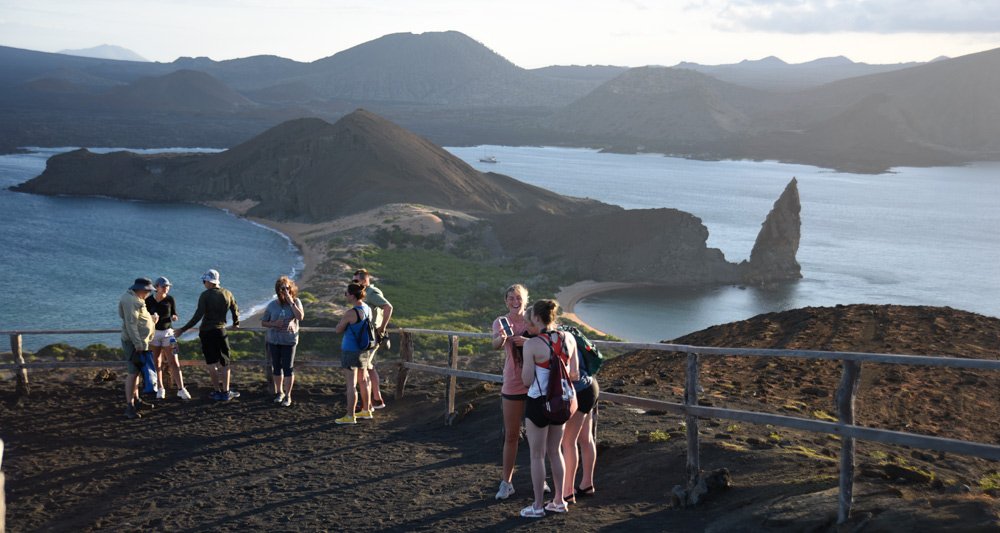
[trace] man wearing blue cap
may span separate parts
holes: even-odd
[[[214,269],[206,271],[201,279],[206,290],[200,295],[195,315],[177,332],[180,336],[200,321],[199,334],[203,352],[210,376],[216,389],[211,395],[212,400],[227,401],[239,397],[239,393],[230,389],[231,372],[230,367],[230,348],[226,332],[226,319],[227,311],[231,311],[233,328],[239,328],[239,311],[236,301],[231,292],[220,286],[220,273]]]
[[[137,278],[133,284],[120,299],[117,312],[122,320],[122,331],[121,340],[126,366],[127,376],[125,382],[124,393],[126,405],[125,415],[129,420],[142,417],[136,409],[138,398],[138,373],[144,366],[143,354],[147,352],[151,355],[150,344],[154,335],[155,321],[146,308],[145,299],[154,289],[149,278]]]

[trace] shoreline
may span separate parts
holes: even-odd
[[[622,282],[600,282],[592,280],[585,280],[563,287],[559,287],[559,291],[554,296],[562,308],[562,316],[567,318],[601,335],[608,335],[607,333],[582,320],[574,311],[576,305],[585,298],[599,293],[622,289],[641,287],[649,285],[644,283]]]

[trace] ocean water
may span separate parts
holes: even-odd
[[[285,236],[219,210],[194,205],[135,202],[101,198],[50,197],[11,192],[8,188],[42,173],[47,158],[70,148],[33,149],[32,154],[0,155],[0,330],[113,329],[121,327],[117,312],[117,300],[136,278],[166,276],[174,284],[171,293],[177,301],[181,321],[186,321],[194,314],[198,296],[203,289],[199,276],[210,267],[220,270],[222,285],[232,291],[246,317],[273,297],[274,280],[281,275],[294,275],[302,271],[302,259],[297,250]],[[56,342],[67,342],[80,347],[99,342],[117,347],[118,334],[110,335],[52,336],[23,336],[24,346],[30,350]],[[197,149],[176,149],[172,151],[192,151]],[[148,152],[171,150],[134,150]]]
[[[710,232],[708,245],[722,250],[729,261],[748,259],[761,224],[790,179],[797,178],[802,207],[802,229],[798,256],[804,279],[768,289],[735,286],[625,290],[591,296],[577,305],[576,314],[593,326],[626,339],[641,342],[670,339],[717,324],[742,320],[758,314],[801,307],[861,303],[946,306],[1000,317],[1000,163],[980,163],[962,167],[898,168],[881,175],[857,175],[809,166],[765,161],[696,161],[651,154],[634,155],[606,154],[592,150],[543,147],[482,146],[448,149],[480,170],[498,172],[567,195],[594,198],[628,208],[674,207],[699,216]],[[478,162],[484,153],[497,157],[496,164]]]

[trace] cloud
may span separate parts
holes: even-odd
[[[750,30],[783,33],[821,33],[852,32],[886,34],[903,33],[1000,33],[1000,10],[995,0],[706,0],[693,5],[716,13],[716,24],[727,30]]]

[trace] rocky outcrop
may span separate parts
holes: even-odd
[[[753,284],[760,284],[777,281],[801,279],[801,268],[796,258],[800,240],[800,230],[801,226],[800,213],[801,208],[797,186],[797,180],[793,178],[775,203],[764,222],[753,247],[749,262],[741,263],[743,282]]]
[[[577,279],[632,281],[676,286],[700,284],[779,281],[801,277],[795,257],[799,240],[798,193],[793,179],[764,224],[749,263],[729,263],[720,250],[707,247],[708,230],[697,216],[668,208],[628,210],[593,200],[568,197],[499,174],[481,173],[441,148],[377,115],[359,109],[333,125],[318,119],[300,119],[284,123],[234,148],[218,154],[142,155],[125,152],[97,155],[83,149],[51,158],[44,173],[14,189],[41,194],[97,195],[152,201],[199,202],[246,202],[248,215],[279,221],[324,222],[389,204],[418,204],[438,209],[462,212],[494,222],[483,238],[490,242],[499,242],[503,255],[540,258],[543,267]]]

